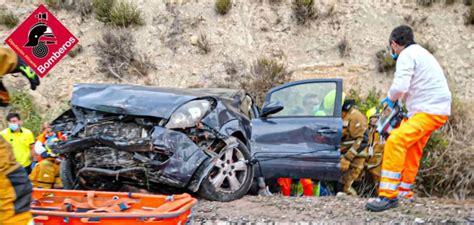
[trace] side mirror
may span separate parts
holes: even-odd
[[[281,111],[284,107],[282,103],[278,101],[274,101],[276,102],[266,102],[263,106],[260,117],[266,117],[269,115],[277,113]]]

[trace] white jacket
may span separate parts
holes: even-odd
[[[417,113],[422,112],[435,115],[450,115],[451,111],[451,93],[448,87],[447,81],[444,75],[442,68],[432,54],[419,45],[414,44],[409,46],[400,53],[396,63],[396,70],[391,88],[390,86],[388,95],[391,100],[396,100],[400,98],[405,99],[405,103],[408,111],[408,116],[410,117]]]

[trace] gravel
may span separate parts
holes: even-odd
[[[194,211],[193,224],[226,224],[255,223],[259,224],[288,223],[348,223],[352,224],[371,223],[383,223],[396,224],[400,223],[417,224],[474,224],[474,199],[459,201],[447,199],[425,198],[418,198],[412,202],[405,200],[401,201],[398,208],[383,212],[376,213],[367,211],[363,208],[368,199],[347,196],[339,197],[315,197],[311,198],[303,197],[287,197],[277,196],[269,197],[247,196],[242,199],[230,202],[212,202],[204,200],[199,200],[198,205]]]

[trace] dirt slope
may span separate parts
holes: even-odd
[[[429,7],[418,6],[414,1],[375,1],[371,0],[357,1],[323,0],[315,1],[318,18],[304,25],[296,24],[291,7],[291,0],[285,0],[277,4],[270,0],[254,1],[234,0],[232,8],[226,16],[217,15],[214,9],[214,0],[168,0],[164,1],[144,0],[133,1],[143,12],[145,26],[130,29],[130,33],[136,40],[137,50],[147,56],[157,67],[145,80],[134,77],[126,77],[124,82],[129,83],[179,87],[185,87],[198,84],[210,85],[213,80],[219,80],[226,76],[226,66],[233,63],[239,71],[245,71],[257,57],[274,57],[285,63],[290,71],[294,71],[294,79],[321,77],[339,77],[345,79],[345,89],[363,87],[364,90],[376,87],[381,90],[386,90],[392,78],[391,74],[381,74],[376,71],[375,53],[386,47],[389,33],[397,25],[408,23],[414,26],[417,40],[434,46],[436,50],[435,55],[443,66],[450,81],[452,90],[460,97],[472,99],[474,87],[474,26],[464,26],[464,15],[469,9],[460,1],[447,6],[443,3],[436,3]],[[84,82],[119,82],[98,72],[97,63],[96,44],[106,26],[95,19],[92,15],[82,18],[77,13],[61,9],[52,11],[79,39],[84,51],[75,58],[66,57],[54,68],[49,76],[45,78],[38,92],[32,93],[49,114],[56,114],[68,101],[73,83]],[[12,10],[22,20],[33,11],[41,0],[0,0],[0,10]],[[192,45],[192,39],[201,34],[206,34],[211,51],[207,54],[202,54],[196,46]],[[346,37],[349,49],[347,56],[341,57],[338,50],[338,45]],[[13,30],[0,25],[0,40],[4,40]],[[25,86],[24,82],[16,81],[12,78],[7,80],[8,85]]]
[[[226,223],[237,224],[245,222],[267,224],[307,223],[328,224],[340,223],[347,224],[401,224],[413,224],[420,223],[443,224],[474,224],[474,200],[459,201],[428,198],[423,198],[417,199],[412,203],[405,200],[401,202],[399,208],[392,210],[378,213],[368,212],[363,209],[367,199],[351,197],[340,197],[288,198],[280,196],[268,197],[247,196],[242,199],[228,203],[212,202],[200,200],[194,214],[194,224],[205,223]]]

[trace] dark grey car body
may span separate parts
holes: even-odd
[[[267,178],[289,177],[294,178],[310,178],[324,180],[339,180],[339,147],[342,130],[341,109],[342,81],[338,79],[319,79],[293,82],[271,89],[268,93],[263,109],[259,110],[250,97],[244,91],[228,89],[178,89],[109,84],[75,84],[71,104],[71,108],[53,122],[53,129],[65,132],[69,138],[66,142],[56,145],[55,150],[65,156],[74,172],[65,177],[76,177],[76,181],[65,179],[71,185],[77,185],[80,176],[90,180],[85,188],[98,189],[110,189],[111,184],[100,180],[104,177],[116,180],[120,177],[120,182],[150,189],[150,184],[160,184],[177,188],[185,188],[194,192],[198,191],[203,181],[211,172],[214,165],[221,156],[216,149],[226,149],[222,146],[236,146],[236,139],[250,150],[246,162],[251,170],[255,170],[255,175]],[[264,113],[271,104],[273,94],[294,86],[313,85],[321,83],[334,85],[336,93],[334,113],[330,116],[321,117],[309,116],[300,117],[288,116],[269,116]],[[213,104],[211,109],[195,127],[183,129],[167,129],[166,125],[175,111],[186,103],[201,99],[205,99]],[[248,176],[253,178],[253,172]]]
[[[229,89],[202,89],[186,90],[126,85],[96,84],[77,84],[74,88],[70,109],[52,123],[54,130],[66,132],[69,138],[67,142],[58,146],[55,150],[64,155],[68,156],[80,150],[99,145],[135,154],[133,159],[150,165],[157,171],[157,175],[152,177],[154,182],[180,188],[188,188],[196,192],[204,175],[199,173],[198,168],[202,166],[202,173],[210,165],[213,155],[207,153],[186,133],[164,128],[164,125],[176,109],[184,104],[193,100],[206,98],[213,101],[213,108],[201,121],[204,127],[194,135],[210,135],[225,140],[230,137],[239,137],[244,143],[251,134],[250,121],[239,109],[243,92]],[[135,124],[137,119],[142,120],[148,129],[149,134],[142,138],[127,138],[127,134],[111,134],[99,129],[91,130],[96,134],[85,137],[81,134],[89,127],[108,120],[123,121],[132,120]],[[156,148],[170,153],[171,157],[164,161],[154,160],[146,155],[150,148]],[[125,170],[120,173],[143,172],[138,168],[134,171]]]
[[[252,130],[251,147],[253,158],[260,162],[255,169],[257,177],[261,172],[265,178],[274,178],[287,177],[296,179],[299,178],[308,178],[331,181],[338,180],[340,176],[339,162],[340,160],[340,145],[342,133],[342,121],[341,117],[342,103],[342,80],[338,79],[317,79],[292,82],[273,88],[267,94],[265,102],[271,102],[271,98],[273,94],[284,89],[300,85],[323,83],[336,83],[336,94],[334,114],[330,116],[319,117],[311,116],[295,116],[257,117],[252,120]]]

